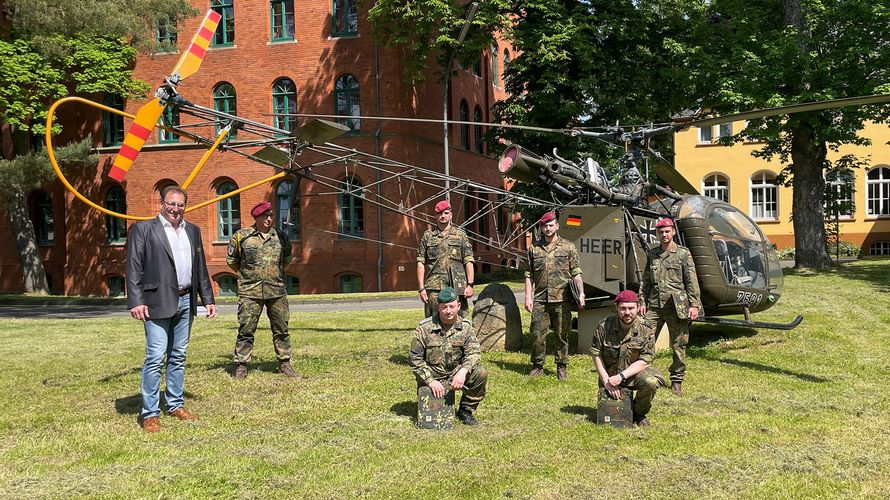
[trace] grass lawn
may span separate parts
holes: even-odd
[[[237,324],[233,315],[195,321],[186,376],[186,406],[202,418],[193,424],[162,417],[160,435],[146,435],[136,424],[144,340],[141,325],[133,320],[0,320],[1,406],[0,422],[0,497],[196,498],[344,498],[356,496],[409,498],[792,497],[890,497],[890,294],[890,259],[848,263],[835,271],[818,275],[792,271],[786,280],[785,295],[776,307],[756,317],[765,321],[788,321],[800,312],[806,319],[791,332],[694,327],[684,398],[660,390],[650,414],[653,428],[622,430],[595,426],[595,374],[588,356],[573,355],[568,383],[557,383],[551,355],[545,378],[531,380],[523,376],[529,367],[526,353],[485,353],[482,359],[491,373],[488,396],[476,414],[483,425],[441,432],[414,429],[415,385],[406,363],[407,345],[421,310],[293,315],[294,365],[305,378],[293,382],[277,374],[268,329],[259,334],[249,379],[236,384],[228,374]],[[670,354],[660,353],[654,364],[666,374]]]

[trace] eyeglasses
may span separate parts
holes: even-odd
[[[163,202],[167,207],[172,208],[179,208],[181,209],[185,207],[185,203],[179,203],[163,201]]]

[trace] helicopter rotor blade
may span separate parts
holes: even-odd
[[[785,114],[790,114],[827,109],[885,103],[890,101],[890,94],[878,94],[874,95],[853,97],[822,101],[818,101],[764,109],[708,118],[697,120],[685,121],[681,119],[674,123],[685,128],[694,126],[699,127],[707,126]]]
[[[651,167],[654,172],[663,180],[676,192],[682,194],[699,194],[699,190],[692,185],[687,179],[674,168],[665,162],[655,162]]]
[[[108,174],[109,177],[119,182],[122,181],[157,122],[166,107],[165,103],[161,104],[159,98],[155,98],[139,108],[131,126]]]
[[[183,80],[197,72],[201,64],[222,16],[211,8],[206,14],[198,30],[192,39],[188,47],[183,53],[173,70],[172,74],[179,76],[179,80]]]

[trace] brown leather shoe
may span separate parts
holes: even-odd
[[[673,382],[671,386],[671,390],[675,396],[681,396],[684,394],[683,393],[680,382]]]
[[[243,363],[239,363],[236,368],[233,374],[233,378],[237,380],[244,380],[247,376],[248,372],[247,365]]]
[[[566,381],[567,379],[567,369],[566,365],[557,365],[557,372],[556,374],[559,381]]]
[[[634,422],[636,426],[641,427],[650,427],[651,425],[647,418],[646,417],[642,417],[642,418],[637,419],[636,418]]]
[[[181,420],[188,421],[194,421],[199,420],[197,416],[189,412],[183,407],[179,407],[173,411],[167,413],[168,416],[175,417]]]
[[[544,371],[542,367],[533,367],[533,369],[529,372],[528,376],[531,377],[539,377],[544,375]]]
[[[159,417],[148,417],[142,421],[142,427],[145,432],[150,433],[155,433],[159,432]]]
[[[296,379],[300,378],[296,371],[292,367],[289,361],[285,361],[280,363],[278,371],[288,377]]]

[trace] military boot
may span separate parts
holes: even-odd
[[[233,378],[237,380],[244,380],[247,376],[248,372],[246,363],[238,363],[235,370],[233,374]]]
[[[567,379],[567,366],[564,364],[560,364],[558,365],[557,366],[557,372],[556,374],[559,381],[566,381]]]
[[[529,372],[528,376],[531,377],[539,377],[544,375],[544,372],[543,367],[537,366],[533,366],[533,369]]]
[[[645,415],[643,416],[634,416],[633,420],[635,425],[639,427],[650,427],[651,425]]]
[[[280,363],[278,371],[288,377],[293,378],[299,378],[299,376],[295,370],[292,367],[289,361],[284,361]]]
[[[470,426],[474,426],[478,424],[478,422],[472,414],[472,411],[466,408],[460,408],[456,415],[459,420],[466,425]]]
[[[684,394],[683,393],[680,382],[672,382],[671,386],[671,390],[675,396],[681,396]]]

